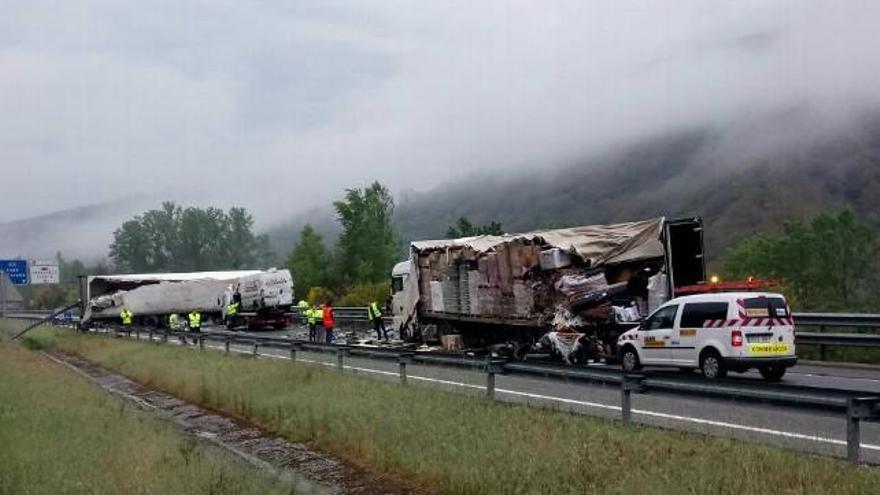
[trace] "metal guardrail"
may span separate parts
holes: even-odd
[[[880,328],[880,314],[837,313],[793,313],[795,325],[829,327],[870,327]]]
[[[828,347],[854,347],[861,348],[880,347],[880,335],[864,333],[851,334],[841,333],[825,333],[826,327],[838,327],[866,329],[875,328],[880,329],[880,314],[836,313],[793,313],[795,324],[799,327],[817,327],[818,332],[796,332],[796,344],[814,345],[818,347],[820,361],[826,361]]]
[[[618,386],[621,394],[621,421],[630,424],[632,416],[632,394],[658,392],[680,395],[691,395],[778,405],[795,408],[834,412],[845,416],[847,427],[847,460],[858,465],[860,461],[860,422],[880,420],[880,396],[873,393],[788,385],[727,382],[713,382],[691,379],[674,379],[635,374],[626,374],[611,369],[602,370],[533,364],[491,357],[480,359],[457,356],[425,354],[406,351],[327,344],[275,337],[264,337],[227,332],[202,333],[148,329],[137,327],[115,327],[99,332],[130,336],[140,341],[144,336],[151,342],[165,343],[171,338],[177,338],[183,345],[192,344],[204,351],[206,341],[222,342],[225,353],[230,353],[232,345],[250,346],[252,355],[258,356],[260,347],[287,350],[292,361],[297,361],[298,352],[306,351],[335,354],[337,370],[343,371],[348,356],[357,356],[394,361],[398,363],[400,383],[407,384],[407,366],[414,363],[467,368],[485,373],[485,394],[488,399],[495,399],[495,382],[497,374],[541,376],[553,379],[572,380]]]

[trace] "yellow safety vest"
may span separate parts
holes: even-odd
[[[169,315],[168,320],[168,325],[170,329],[174,330],[178,329],[179,325],[179,318],[177,314],[173,314]]]
[[[200,328],[201,324],[201,315],[198,311],[193,311],[188,315],[189,323],[190,328]]]
[[[239,303],[230,303],[227,307],[227,316],[233,316],[237,314],[239,305],[237,304]]]
[[[381,318],[382,314],[381,310],[376,302],[371,302],[368,308],[368,317],[370,321],[375,320],[373,319]]]
[[[322,313],[319,309],[315,308],[311,308],[306,310],[306,315],[308,323],[312,325],[316,324],[318,319],[322,317]]]
[[[120,314],[120,316],[122,320],[122,324],[125,325],[131,325],[132,323],[133,314],[130,310],[126,309],[123,309]]]

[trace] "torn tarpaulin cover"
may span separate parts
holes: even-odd
[[[591,266],[613,263],[618,263],[662,257],[664,253],[660,240],[664,218],[661,217],[649,220],[608,225],[597,225],[538,231],[520,234],[507,234],[499,236],[479,236],[456,239],[419,241],[413,242],[411,247],[416,251],[422,251],[458,247],[467,247],[478,253],[487,252],[502,244],[520,240],[543,243],[577,255]]]

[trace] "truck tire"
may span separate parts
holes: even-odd
[[[636,350],[631,346],[625,346],[620,353],[620,361],[622,370],[626,373],[630,373],[639,371],[642,368]]]
[[[724,378],[727,374],[727,368],[719,353],[714,349],[709,348],[701,353],[699,362],[701,371],[704,377],[711,380]]]
[[[762,366],[759,370],[760,373],[765,380],[769,382],[776,382],[780,381],[785,374],[787,369],[786,366],[775,364],[768,365]]]

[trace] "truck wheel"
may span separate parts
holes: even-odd
[[[704,377],[711,380],[724,378],[727,374],[727,369],[719,353],[713,349],[708,349],[701,354],[700,359],[700,369]]]
[[[633,348],[628,346],[622,351],[620,356],[621,366],[624,372],[629,373],[638,371],[642,368],[637,354]]]
[[[785,366],[776,364],[778,365],[770,365],[762,366],[759,370],[760,373],[765,380],[769,382],[775,382],[780,381],[785,374],[787,369]]]

